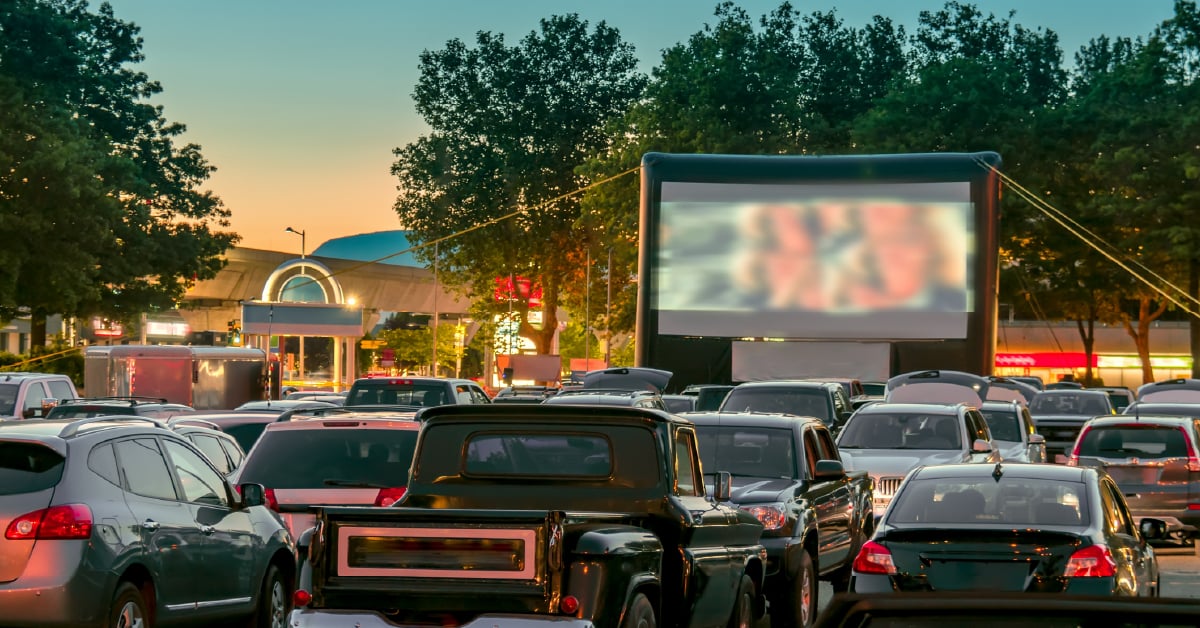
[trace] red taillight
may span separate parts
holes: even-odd
[[[1091,430],[1093,428],[1089,425],[1085,425],[1077,437],[1073,447],[1065,462],[1066,466],[1078,466],[1080,454],[1081,445],[1084,439]]]
[[[1191,503],[1186,507],[1190,511],[1200,511],[1200,503]]]
[[[1183,427],[1179,427],[1185,441],[1188,453],[1188,459],[1186,467],[1189,472],[1200,472],[1200,457],[1198,457],[1194,442],[1188,430]]]
[[[279,512],[279,504],[274,489],[270,488],[266,488],[264,491],[264,499],[268,508],[275,511]]]
[[[560,603],[560,610],[563,614],[570,615],[574,615],[579,609],[579,600],[574,596],[568,595],[563,597]]]
[[[864,574],[871,574],[892,575],[897,573],[890,551],[885,547],[873,541],[867,541],[863,546],[854,561],[853,566],[853,571]]]
[[[311,602],[312,598],[311,594],[307,591],[302,589],[298,589],[294,592],[293,601],[295,607],[306,607]]]
[[[383,507],[387,507],[392,505],[401,499],[404,495],[406,491],[406,487],[398,488],[385,488],[380,490],[374,503],[375,506]]]
[[[88,506],[81,504],[70,504],[51,507],[22,515],[12,520],[6,530],[5,538],[11,540],[36,539],[40,540],[61,539],[86,539],[91,537],[93,523],[92,514]]]
[[[1111,577],[1115,575],[1115,563],[1108,548],[1103,545],[1092,545],[1076,551],[1070,558],[1064,571],[1064,577]]]

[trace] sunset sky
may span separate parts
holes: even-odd
[[[111,0],[117,17],[141,26],[146,60],[138,67],[165,88],[153,102],[163,105],[166,118],[187,125],[186,141],[201,144],[204,156],[219,169],[208,185],[233,212],[233,229],[243,236],[240,246],[299,252],[300,239],[284,229],[306,230],[309,253],[329,238],[401,227],[392,206],[396,192],[390,170],[393,149],[414,141],[428,129],[416,113],[411,95],[418,78],[418,56],[423,49],[440,49],[454,37],[473,45],[476,31],[503,33],[510,46],[536,27],[540,18],[574,12],[593,24],[605,20],[635,46],[645,73],[658,63],[662,51],[712,23],[715,1],[690,0],[496,1],[441,0],[436,2],[393,0],[250,2],[243,0]],[[1059,34],[1068,63],[1076,50],[1094,36],[1144,36],[1173,13],[1171,0],[1002,0],[975,3],[999,15],[1015,9],[1018,24],[1050,28]],[[793,1],[802,12],[835,9],[848,25],[862,26],[876,13],[884,13],[911,31],[920,10],[936,10],[945,4],[933,0]],[[743,0],[736,3],[756,18],[779,6],[779,1]]]

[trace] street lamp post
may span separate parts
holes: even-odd
[[[304,361],[305,357],[304,336],[300,335],[298,338],[298,369],[297,376],[300,380],[304,378]],[[296,230],[289,226],[285,228],[285,232],[295,234],[301,236],[301,260],[304,260],[306,256],[306,230]],[[305,275],[305,268],[303,264],[300,267],[300,275]]]
[[[301,236],[301,259],[304,259],[306,256],[306,230],[296,230],[290,226],[285,228],[285,232],[295,234]]]

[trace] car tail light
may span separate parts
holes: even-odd
[[[579,600],[574,596],[568,595],[563,597],[559,606],[561,613],[568,615],[574,615],[579,609]]]
[[[1065,466],[1078,466],[1080,454],[1081,445],[1087,434],[1091,431],[1092,427],[1087,424],[1081,431],[1077,437],[1073,447],[1065,462]]]
[[[389,507],[401,499],[404,495],[406,491],[406,487],[398,488],[385,488],[380,490],[373,505],[381,507]]]
[[[1189,503],[1187,507],[1188,511],[1196,511],[1200,510],[1200,503]]]
[[[870,574],[892,575],[897,573],[890,550],[875,541],[867,541],[863,546],[854,561],[852,569],[857,573]]]
[[[274,489],[270,488],[266,488],[264,491],[264,499],[268,508],[277,512],[279,511],[279,504]]]
[[[1115,562],[1108,548],[1103,545],[1091,545],[1075,552],[1070,558],[1064,571],[1064,577],[1110,577],[1115,575]]]
[[[11,540],[36,539],[40,540],[63,539],[87,539],[91,537],[93,522],[92,514],[88,506],[81,504],[69,504],[47,508],[22,515],[12,520],[6,530],[5,538]]]
[[[294,593],[293,597],[294,607],[305,607],[311,602],[312,598],[311,594],[307,591],[303,589],[297,589]]]
[[[1188,430],[1184,427],[1180,427],[1188,452],[1187,470],[1190,472],[1200,472],[1200,457],[1197,456],[1195,445]]]

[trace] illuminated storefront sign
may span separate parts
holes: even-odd
[[[1098,367],[1103,368],[1141,368],[1141,359],[1135,355],[1103,355],[1098,357]],[[1193,361],[1191,356],[1178,355],[1174,356],[1160,356],[1150,356],[1150,363],[1153,368],[1176,369],[1192,369]]]
[[[1084,369],[1087,365],[1086,354],[1081,352],[1065,352],[1061,353],[1042,352],[1038,353],[996,353],[995,367],[1005,369]],[[1094,354],[1092,358],[1092,368],[1141,368],[1141,359],[1135,355],[1102,355]],[[1191,356],[1181,355],[1158,355],[1150,357],[1151,367],[1158,369],[1191,369],[1193,362]]]

